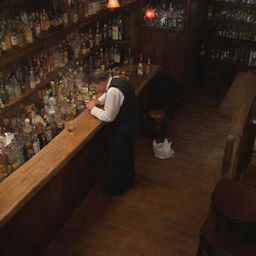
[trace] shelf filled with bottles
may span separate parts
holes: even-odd
[[[233,23],[216,23],[211,27],[211,31],[208,36],[214,39],[222,39],[240,41],[249,43],[253,44],[256,43],[256,31],[247,26],[238,25]]]
[[[128,40],[126,40],[126,25],[124,21],[124,17],[120,12],[115,15],[110,16],[106,19],[96,20],[93,26],[85,27],[73,33],[65,34],[64,40],[55,40],[55,46],[53,43],[51,47],[45,47],[28,56],[16,60],[14,64],[6,66],[0,73],[0,114],[5,112],[17,103],[22,101],[47,84],[60,72],[68,65],[87,58],[96,54],[102,49],[109,48],[113,55],[114,49],[119,49],[118,45],[122,48],[126,48],[128,44]]]
[[[240,7],[247,8],[251,8],[256,7],[256,1],[254,0],[210,0],[211,4],[214,4],[220,6],[232,8],[242,8]]]
[[[54,16],[51,20],[48,16],[45,10],[38,12],[37,21],[35,20],[31,23],[29,23],[29,15],[21,11],[20,15],[15,17],[15,20],[11,19],[6,22],[1,24],[2,29],[0,35],[0,66],[5,66],[9,63],[14,61],[15,59],[29,54],[42,47],[45,47],[54,43],[59,40],[63,39],[67,34],[80,29],[108,16],[114,14],[106,8],[106,1],[97,1],[101,3],[101,5],[95,5],[94,9],[90,8],[85,8],[81,5],[76,12],[72,10],[73,16],[71,17],[68,15],[68,11],[62,13],[61,16]],[[121,3],[121,10],[136,1],[134,0],[126,0]],[[86,3],[90,3],[94,1],[86,1]]]
[[[27,98],[42,88],[49,84],[51,80],[55,79],[58,73],[64,72],[67,67],[66,66],[66,60],[65,62],[65,66],[55,69],[51,72],[49,72],[44,79],[41,77],[39,78],[41,82],[37,82],[37,84],[33,85],[31,83],[34,83],[35,78],[32,78],[33,82],[30,81],[30,87],[29,89],[27,85],[26,88],[24,88],[16,89],[16,92],[19,91],[16,95],[13,95],[11,99],[3,106],[4,102],[2,102],[2,109],[0,106],[0,114],[2,114],[7,111],[11,107]],[[98,50],[105,46],[107,42],[104,42],[97,46],[94,46],[90,51],[90,52],[83,54],[80,56],[69,61],[68,65],[71,66],[76,62],[92,55]],[[1,94],[0,94],[1,102],[2,100]]]
[[[217,65],[222,64],[235,65],[241,69],[244,70],[252,69],[256,69],[256,48],[251,48],[251,49],[240,47],[232,47],[228,46],[230,47],[209,47],[206,49],[203,48],[201,51],[201,56],[208,61],[211,61],[216,63]]]
[[[169,0],[162,0],[154,1],[144,0],[142,7],[143,27],[155,28],[164,30],[168,29],[169,30],[183,31],[184,28],[185,14],[186,5],[185,7],[185,1]]]
[[[5,168],[0,169],[0,181],[4,179],[11,174],[20,166],[31,158],[45,146],[66,127],[72,134],[72,120],[82,112],[85,108],[85,102],[96,97],[97,93],[96,89],[91,85],[87,83],[88,75],[95,69],[107,70],[111,76],[119,75],[129,80],[130,73],[134,72],[133,57],[130,50],[121,54],[115,51],[112,57],[106,54],[106,48],[98,52],[98,58],[87,58],[74,63],[70,63],[50,81],[48,85],[40,89],[34,98],[32,103],[26,104],[22,103],[22,106],[16,109],[14,113],[1,119],[0,126],[0,157],[5,159]]]
[[[213,1],[208,6],[208,21],[231,22],[243,24],[256,24],[256,4],[250,4],[244,5],[241,3],[237,2],[235,3],[227,2],[226,1],[224,5],[223,2]]]
[[[68,48],[68,45],[60,44],[55,48],[51,48],[46,52],[41,52],[37,55],[25,60],[21,64],[9,69],[4,79],[0,77],[0,114],[6,113],[9,109],[44,87],[60,73],[66,72],[68,68],[73,66],[80,61],[87,61],[88,68],[87,72],[90,72],[93,68],[97,68],[104,63],[104,68],[108,68],[120,63],[120,54],[125,49],[120,49],[116,43],[114,46],[109,45],[106,39],[102,42],[100,42],[95,45],[87,45],[84,43],[79,43],[82,37],[78,36],[71,44],[73,48]],[[29,67],[24,66],[23,63],[31,63]]]

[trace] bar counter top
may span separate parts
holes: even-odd
[[[75,129],[74,133],[70,133],[65,129],[40,151],[8,177],[4,181],[0,183],[0,227],[3,227],[8,221],[13,216],[46,184],[50,180],[64,167],[93,136],[104,126],[104,122],[101,121],[92,116],[86,108],[75,120]],[[139,95],[148,82],[160,71],[161,67],[157,65],[151,65],[150,73],[140,76],[136,74],[131,74],[130,82],[135,89],[137,95]]]

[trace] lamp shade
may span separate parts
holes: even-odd
[[[116,8],[120,7],[120,5],[118,1],[119,0],[108,0],[107,8]]]
[[[148,8],[145,13],[145,18],[150,18],[148,19],[155,18],[155,10],[151,8]]]

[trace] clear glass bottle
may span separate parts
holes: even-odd
[[[4,180],[9,174],[10,167],[8,166],[10,166],[8,157],[6,153],[5,152],[5,147],[3,142],[0,142],[0,182]]]

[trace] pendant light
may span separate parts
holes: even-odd
[[[110,8],[111,9],[120,7],[120,5],[118,1],[119,0],[108,0],[107,8]]]

